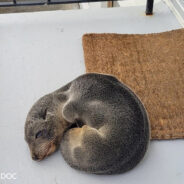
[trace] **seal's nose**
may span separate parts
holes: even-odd
[[[32,157],[33,160],[38,160],[39,158],[38,159],[37,155],[33,154]]]

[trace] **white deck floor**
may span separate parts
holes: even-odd
[[[0,179],[0,183],[26,184],[88,184],[113,184],[140,184],[184,184],[184,140],[160,141],[152,141],[147,154],[142,162],[134,169],[124,174],[111,176],[100,176],[87,174],[70,168],[65,162],[59,152],[56,153],[47,159],[39,163],[31,160],[27,145],[24,140],[24,124],[27,113],[31,106],[37,99],[45,94],[53,91],[79,75],[85,72],[83,53],[81,41],[82,35],[87,32],[139,33],[145,33],[160,32],[180,28],[182,27],[165,3],[156,1],[154,8],[154,16],[144,16],[145,6],[115,8],[109,9],[99,9],[79,10],[27,13],[0,15],[0,173],[9,172],[16,173],[16,180],[6,180]]]

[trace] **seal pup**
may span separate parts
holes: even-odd
[[[98,174],[115,174],[125,172],[133,168],[141,161],[145,154],[148,147],[150,136],[149,119],[145,108],[133,91],[113,76],[109,75],[94,73],[88,73],[78,77],[63,87],[39,99],[32,107],[28,114],[25,125],[25,139],[29,146],[32,158],[35,160],[41,160],[56,151],[59,147],[64,158],[69,165],[74,168],[91,173]]]

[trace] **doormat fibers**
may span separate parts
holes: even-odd
[[[86,72],[93,72],[110,74],[115,76],[133,90],[139,97],[146,108],[149,116],[151,127],[151,139],[169,139],[184,138],[184,29],[177,30],[160,33],[148,34],[85,34],[83,37],[83,44]]]

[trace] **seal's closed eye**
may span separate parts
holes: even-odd
[[[35,136],[36,139],[47,135],[47,130],[45,129],[38,131]]]

